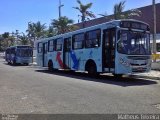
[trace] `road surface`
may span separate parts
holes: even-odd
[[[117,79],[110,75],[102,75],[97,78],[91,78],[86,75],[88,74],[80,73],[75,73],[60,71],[58,71],[51,73],[48,72],[43,68],[35,66],[12,66],[7,64],[4,59],[0,59],[0,113],[12,113],[16,114],[23,113],[32,113],[36,114],[49,113],[53,114],[62,113],[62,114],[69,113],[87,114],[91,113],[93,114],[96,113],[107,113],[111,114],[116,113],[160,113],[160,81],[151,79],[136,79],[128,77]]]

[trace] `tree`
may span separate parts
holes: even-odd
[[[57,30],[57,34],[62,34],[67,32],[72,31],[76,29],[77,29],[77,27],[72,25],[74,21],[73,20],[68,18],[69,17],[63,16],[65,17],[61,17],[58,19],[53,19],[51,23],[51,24],[53,27],[53,28]]]
[[[28,37],[31,38],[38,39],[45,36],[45,32],[46,26],[45,24],[41,24],[39,20],[37,23],[35,23],[29,22],[28,25],[28,29],[25,31],[28,33]]]
[[[30,22],[28,22],[28,29],[25,31],[28,33],[28,37],[31,38],[35,38],[35,30],[34,23]]]
[[[3,51],[2,45],[3,39],[2,35],[0,35],[0,51]]]
[[[2,36],[4,39],[9,38],[9,32],[4,32],[2,35]]]
[[[56,35],[56,30],[52,27],[54,26],[49,26],[48,30],[46,31],[46,35],[47,37],[51,37]]]
[[[37,39],[41,38],[45,36],[45,32],[46,26],[45,24],[41,24],[39,20],[37,23],[34,23],[34,27],[36,39]]]
[[[26,31],[28,34],[27,35],[30,41],[32,46],[33,46],[33,42],[38,39],[42,38],[46,36],[46,32],[45,28],[46,30],[46,25],[45,24],[41,24],[41,22],[39,21],[35,23],[29,22],[28,25],[28,29]]]
[[[29,44],[29,40],[27,36],[23,33],[23,35],[19,36],[21,46],[22,45],[28,45]]]
[[[78,0],[77,1],[77,2],[79,5],[79,7],[72,7],[77,10],[82,14],[78,16],[82,17],[81,18],[82,23],[83,22],[90,19],[91,18],[95,18],[96,17],[93,13],[92,11],[88,11],[88,8],[89,10],[92,6],[92,3],[85,4],[85,5],[80,2],[82,1]]]
[[[5,50],[7,47],[12,46],[13,46],[15,41],[15,37],[12,35],[11,37],[9,32],[4,32],[1,36],[1,49]]]
[[[117,19],[115,20],[120,19],[125,19],[129,18],[133,16],[140,16],[141,13],[142,12],[137,9],[135,9],[129,10],[124,12],[125,5],[126,1],[123,1],[119,2],[120,3],[114,5],[114,11],[113,9],[114,13],[114,19]]]

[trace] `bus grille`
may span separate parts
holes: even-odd
[[[147,68],[132,68],[132,72],[136,72],[134,73],[139,72],[146,72],[147,70]]]
[[[142,64],[144,63],[140,64],[137,64],[131,63],[132,66],[144,66],[148,64],[146,63]]]
[[[128,56],[128,59],[137,60],[144,60],[151,59],[151,57],[149,56]]]

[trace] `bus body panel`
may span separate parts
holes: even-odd
[[[36,62],[38,66],[43,66],[43,53],[38,53],[36,56]]]
[[[53,67],[57,69],[63,69],[63,52],[61,51],[56,51],[52,53],[53,55],[52,59],[53,63]]]

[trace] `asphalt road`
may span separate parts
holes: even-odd
[[[9,65],[2,59],[0,59],[0,113],[12,113],[16,114],[23,113],[55,113],[53,114],[62,113],[79,113],[84,114],[93,113],[134,113],[160,113],[160,80],[142,79],[136,79],[128,77],[117,79],[109,75],[102,75],[97,78],[88,78],[87,74],[81,73],[74,73],[61,71],[57,71],[53,73],[49,73],[44,69],[40,67],[34,66],[13,66]]]

